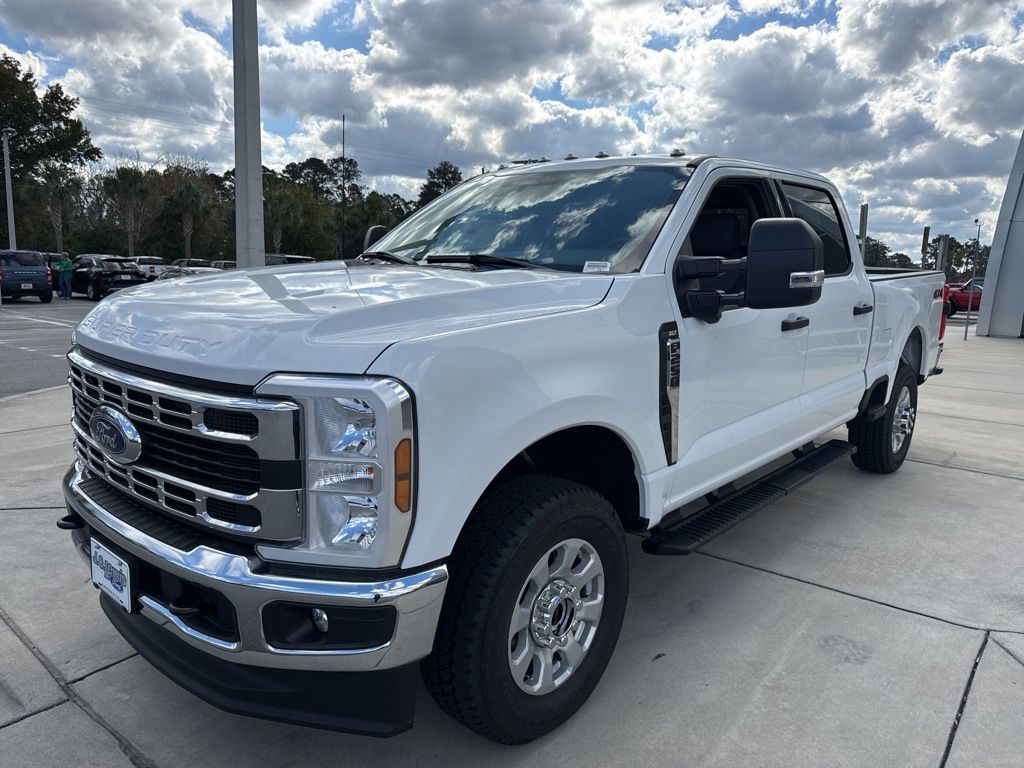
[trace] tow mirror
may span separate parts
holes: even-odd
[[[816,232],[801,218],[770,218],[757,220],[751,227],[746,260],[746,283],[744,303],[748,307],[761,309],[806,306],[819,300],[825,278],[822,241]]]
[[[364,251],[368,250],[388,232],[388,228],[383,225],[372,225],[367,231],[364,238],[364,244],[363,249]]]

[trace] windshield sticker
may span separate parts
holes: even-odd
[[[608,261],[586,261],[582,270],[583,273],[592,273],[609,272],[611,268],[611,263]]]

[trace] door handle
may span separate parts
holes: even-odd
[[[856,316],[871,313],[873,310],[873,305],[867,304],[863,304],[854,306],[853,311],[853,315]]]
[[[781,330],[784,332],[798,329],[806,327],[809,325],[810,321],[808,317],[798,317],[791,320],[783,320],[781,324]]]

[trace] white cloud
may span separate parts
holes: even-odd
[[[992,222],[1024,120],[1024,0],[573,0],[500,0],[482,3],[442,0],[260,0],[264,160],[275,166],[313,154],[330,157],[341,154],[341,115],[347,118],[347,146],[369,182],[387,191],[415,192],[428,167],[445,158],[469,170],[521,157],[685,149],[750,157],[826,172],[841,185],[852,208],[865,199],[872,203],[872,229],[911,244],[925,223],[964,237],[975,215]],[[56,76],[82,101],[82,117],[107,153],[139,152],[146,160],[184,152],[207,158],[215,168],[232,164],[230,6],[227,0],[98,0],[70,5],[66,0],[0,0],[0,18],[16,55],[45,79]]]

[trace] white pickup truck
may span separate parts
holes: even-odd
[[[143,657],[187,689],[220,707],[261,717],[367,734],[390,735],[411,727],[418,676],[446,711],[479,734],[508,745],[531,741],[570,718],[596,687],[617,642],[630,586],[626,534],[639,535],[648,554],[686,554],[847,454],[864,471],[888,473],[901,467],[913,434],[918,386],[940,369],[943,276],[936,272],[866,272],[836,187],[816,174],[726,158],[647,156],[547,163],[479,176],[460,185],[386,234],[374,227],[359,260],[231,272],[126,290],[99,304],[77,329],[69,356],[77,456],[63,483],[69,513],[60,521],[89,562],[106,616]],[[813,442],[846,424],[849,441]]]

